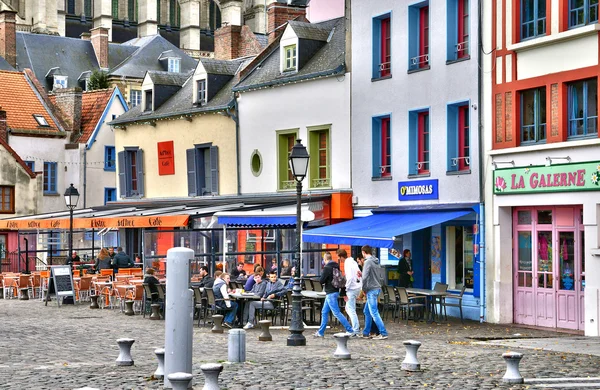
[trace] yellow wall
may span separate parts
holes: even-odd
[[[114,129],[116,151],[121,152],[125,147],[136,146],[144,150],[144,163],[145,179],[144,198],[179,197],[188,197],[186,149],[193,148],[195,144],[211,143],[218,147],[219,159],[219,195],[237,195],[237,163],[235,143],[235,122],[227,116],[219,114],[207,114],[194,117],[191,122],[182,119],[157,121],[155,127],[148,125],[128,125],[125,130],[121,129]],[[175,175],[158,175],[158,161],[157,142],[174,141],[174,149]],[[119,172],[122,167],[117,167]]]

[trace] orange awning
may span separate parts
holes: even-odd
[[[78,229],[128,228],[165,227],[187,227],[190,215],[176,215],[174,216],[146,216],[124,217],[86,218],[74,218],[73,223],[73,228]],[[16,230],[41,229],[69,229],[69,219],[62,218],[60,219],[38,219],[0,220],[0,229]]]

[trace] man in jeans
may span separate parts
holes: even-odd
[[[331,311],[345,329],[347,333],[353,333],[353,330],[349,322],[341,312],[339,308],[338,301],[340,291],[339,288],[334,287],[332,283],[334,269],[339,269],[339,265],[332,261],[331,253],[327,252],[324,257],[325,266],[321,275],[320,282],[323,285],[326,296],[323,306],[321,316],[321,324],[319,330],[313,335],[316,337],[324,337],[324,333],[326,328],[329,316],[329,312]]]
[[[352,337],[357,337],[359,333],[359,322],[356,310],[356,301],[362,287],[361,276],[361,272],[357,263],[352,257],[348,257],[345,249],[338,249],[337,254],[340,261],[344,261],[344,271],[346,279],[346,296],[344,299],[346,303],[345,310],[351,321],[353,331]]]
[[[366,295],[366,303],[364,307],[365,325],[361,337],[365,338],[369,336],[372,318],[380,332],[380,335],[374,337],[375,340],[383,340],[388,338],[388,333],[378,311],[377,302],[378,296],[381,292],[381,268],[378,259],[372,255],[372,249],[369,245],[365,245],[361,248],[365,261],[362,274],[362,288]]]

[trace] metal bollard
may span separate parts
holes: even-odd
[[[161,305],[159,304],[151,304],[151,308],[152,312],[150,316],[150,320],[160,320],[160,309]]]
[[[193,375],[189,373],[178,372],[167,375],[167,378],[170,383],[173,390],[186,390],[192,387],[191,382],[193,378]]]
[[[245,362],[246,358],[246,331],[242,329],[232,329],[227,333],[229,333],[228,344],[228,361],[234,363],[238,363]]]
[[[213,322],[213,327],[211,330],[212,333],[223,333],[224,331],[223,326],[222,328],[223,315],[214,315],[212,316]]]
[[[223,369],[223,364],[210,363],[206,364],[200,366],[201,371],[202,371],[205,378],[205,384],[202,390],[220,390],[218,383],[218,378]]]
[[[20,291],[21,294],[20,295],[19,300],[29,300],[28,288],[21,288]]]
[[[401,365],[401,369],[408,371],[420,371],[420,364],[417,358],[417,352],[420,346],[421,346],[421,342],[413,340],[408,340],[403,342],[406,349],[406,355],[404,360]]]
[[[99,296],[97,295],[91,295],[91,298],[90,309],[99,309],[98,300]]]
[[[163,348],[158,348],[160,349],[155,349],[154,353],[156,354],[158,361],[158,366],[153,375],[156,378],[162,379],[164,376],[164,365],[165,349]]]
[[[258,339],[260,341],[272,341],[272,336],[270,333],[269,329],[271,324],[271,320],[260,320],[259,323],[261,330],[261,332]]]
[[[336,340],[337,347],[333,355],[335,358],[344,359],[351,359],[351,355],[347,347],[347,343],[349,339],[350,334],[346,333],[337,333],[333,335],[335,342]]]
[[[525,382],[519,371],[519,363],[523,356],[523,353],[511,352],[505,352],[502,356],[505,360],[507,367],[506,373],[503,377],[503,382],[507,383],[516,384],[520,384]]]
[[[131,356],[131,347],[135,340],[127,338],[122,338],[117,340],[118,345],[120,349],[120,353],[116,361],[117,366],[131,366],[135,364]]]
[[[135,314],[133,308],[134,302],[136,301],[130,300],[126,301],[125,300],[126,308],[124,312],[125,315],[132,316]]]

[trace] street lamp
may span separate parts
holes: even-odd
[[[67,207],[70,211],[69,238],[69,252],[67,262],[72,258],[73,250],[73,211],[77,206],[79,198],[79,194],[78,190],[74,187],[72,183],[71,183],[64,193],[65,203]]]
[[[289,330],[291,334],[287,339],[287,346],[306,346],[306,339],[303,334],[304,328],[302,318],[302,314],[301,299],[302,301],[300,274],[301,276],[300,263],[301,237],[301,207],[302,181],[306,176],[308,168],[309,156],[306,147],[302,144],[300,138],[293,147],[289,159],[289,164],[296,183],[297,196],[296,203],[296,238],[295,265],[294,285],[292,291],[292,316],[291,323]]]

